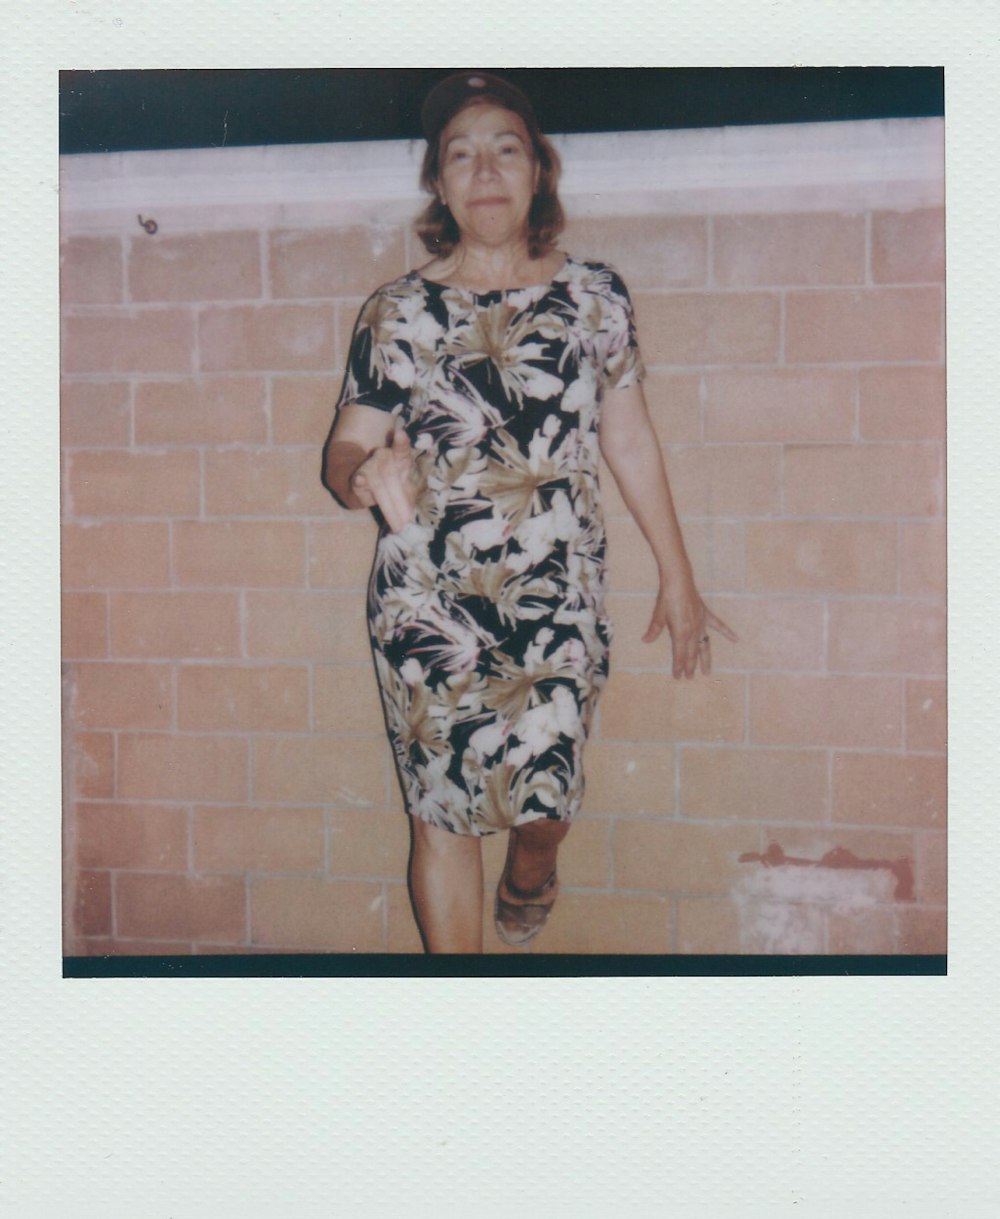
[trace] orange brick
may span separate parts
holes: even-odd
[[[645,362],[695,365],[774,362],[778,357],[779,315],[777,295],[767,293],[678,293],[661,296],[640,293],[635,299],[640,341]]]
[[[115,937],[99,942],[101,947],[94,947],[94,955],[159,956],[174,956],[191,955],[192,947],[190,941],[128,939],[119,937]]]
[[[69,675],[72,684],[71,711],[73,722],[87,728],[160,728],[170,726],[173,714],[172,671],[170,665],[99,663],[72,665]]]
[[[106,871],[91,871],[85,870],[77,873],[76,879],[73,924],[76,931],[82,935],[106,935],[112,932],[112,902],[110,873]]]
[[[121,657],[150,657],[174,659],[236,656],[240,654],[238,598],[234,592],[164,592],[129,592],[114,594],[111,600],[111,632],[112,654]]]
[[[615,884],[617,888],[688,894],[728,893],[740,876],[739,854],[757,850],[758,831],[755,825],[717,825],[645,820],[620,820],[615,823],[613,840]]]
[[[948,879],[948,862],[947,835],[942,832],[927,832],[916,835],[917,848],[915,886],[915,897],[918,902],[923,904],[944,906],[947,901]]]
[[[903,212],[875,212],[872,218],[872,273],[875,282],[892,283],[943,281],[945,274],[945,216],[942,208],[929,208]]]
[[[914,679],[906,681],[906,746],[908,750],[944,751],[947,743],[947,691],[945,682],[941,680],[924,680]]]
[[[169,526],[164,522],[138,522],[120,520],[97,523],[71,524],[63,526],[61,556],[62,583],[65,589],[125,588],[165,585],[169,582]]]
[[[944,490],[942,453],[938,445],[857,445],[789,446],[785,453],[785,511],[793,515],[832,516],[935,516],[942,511]]]
[[[834,817],[837,821],[876,825],[885,824],[907,827],[942,827],[947,814],[947,772],[944,758],[879,754],[844,754],[834,756]]]
[[[390,953],[419,954],[423,952],[423,946],[417,926],[407,885],[403,883],[385,884],[384,889],[387,895],[387,928],[386,951]]]
[[[77,516],[158,516],[197,514],[200,503],[200,466],[198,454],[192,451],[142,452],[116,450],[73,452],[69,464],[69,503]]]
[[[107,599],[104,593],[64,593],[62,599],[62,654],[64,659],[87,659],[105,657],[108,651]]]
[[[733,216],[714,216],[713,266],[715,281],[721,286],[763,286],[785,284],[857,284],[865,281],[865,217],[861,215],[843,215],[823,213],[798,214]]]
[[[181,665],[178,674],[178,723],[181,730],[232,731],[306,731],[309,719],[308,674],[303,666]]]
[[[69,734],[71,790],[81,798],[104,799],[113,797],[115,793],[114,737],[112,733],[75,731]]]
[[[781,450],[777,445],[698,445],[672,448],[668,454],[667,465],[671,486],[684,517],[743,517],[772,515],[780,510],[781,496],[780,486]]]
[[[123,276],[121,243],[117,237],[80,237],[70,238],[60,244],[60,298],[63,306],[78,304],[113,304],[123,300]]]
[[[335,347],[333,310],[330,305],[275,305],[207,308],[199,315],[198,338],[201,369],[207,371],[236,370],[309,370],[328,371],[334,364]]]
[[[247,797],[247,742],[245,738],[219,735],[186,735],[162,733],[124,733],[119,736],[118,789],[122,798],[169,800],[244,801]]]
[[[107,447],[129,445],[131,421],[128,383],[123,381],[99,382],[77,382],[65,381],[61,388],[61,442],[64,447]]]
[[[609,577],[609,586],[617,592],[638,592],[655,593],[658,587],[658,569],[651,551],[632,517],[609,517],[606,522]]]
[[[946,624],[943,607],[916,602],[867,601],[834,603],[830,607],[830,631],[829,665],[832,670],[851,672],[904,672],[914,674],[935,674],[943,672],[945,663]]]
[[[943,909],[914,907],[899,907],[895,912],[897,924],[897,942],[896,951],[903,954],[943,954],[947,952],[947,915]]]
[[[944,521],[927,522],[905,522],[900,525],[900,590],[904,595],[944,597],[947,588],[946,529]]]
[[[401,229],[372,224],[322,230],[284,230],[271,233],[269,241],[269,265],[272,297],[288,299],[324,298],[368,294],[375,285],[392,280],[405,271],[403,235]]]
[[[245,888],[243,878],[217,877],[194,877],[148,873],[122,873],[117,880],[117,928],[119,935],[141,938],[163,938],[181,940],[210,940],[233,943],[246,939]]]
[[[826,819],[830,805],[827,756],[825,751],[728,748],[703,749],[687,747],[681,751],[681,809],[684,816],[753,821],[805,821]]]
[[[389,758],[388,745],[381,740],[313,735],[304,736],[272,736],[261,738],[255,747],[253,762],[253,792],[256,801],[283,803],[313,803],[351,809],[385,809]]]
[[[945,369],[935,366],[877,366],[859,370],[860,433],[864,439],[882,441],[944,440],[946,425],[946,392]]]
[[[740,740],[744,730],[744,679],[737,675],[712,675],[689,682],[677,681],[662,674],[630,673],[613,674],[602,700],[600,711],[601,738],[639,740]]]
[[[248,655],[255,658],[296,659],[342,663],[370,661],[371,652],[364,609],[363,593],[298,592],[289,590],[280,592],[251,592],[246,594],[247,613],[246,634]]]
[[[700,378],[697,374],[670,373],[660,369],[652,369],[647,374],[643,387],[650,417],[661,445],[689,443],[698,443],[702,440],[700,388]]]
[[[683,529],[685,543],[701,593],[731,592],[743,589],[746,582],[746,526],[741,522],[723,522],[711,520],[685,522]]]
[[[792,291],[786,297],[785,358],[790,363],[928,361],[939,361],[943,355],[942,294],[938,287],[926,288],[885,288],[860,290]]]
[[[669,902],[661,898],[646,896],[592,894],[563,891],[547,926],[537,942],[539,952],[595,954],[663,954],[671,951],[672,933],[672,914]],[[486,935],[488,950],[498,945],[492,925],[488,922]]]
[[[796,676],[753,674],[750,679],[750,738],[753,743],[772,745],[833,745],[872,748],[891,748],[900,745],[902,731],[899,681],[894,677]]]
[[[893,911],[887,908],[868,907],[856,911],[844,912],[834,910],[828,911],[828,952],[837,955],[851,954],[876,955],[896,953],[896,922]]]
[[[200,377],[174,381],[153,381],[137,383],[135,391],[135,431],[137,444],[213,444],[264,443],[267,439],[267,422],[265,410],[265,387],[262,379],[250,377]]]
[[[717,633],[711,633],[711,654],[713,663],[720,668],[738,667],[742,669],[807,670],[823,668],[823,606],[819,600],[762,596],[730,598],[718,596],[712,598],[710,607],[739,637],[738,643],[732,643]]]
[[[314,670],[314,702],[315,728],[318,732],[336,734],[356,734],[380,737],[384,735],[384,720],[373,667],[371,663],[364,665],[317,665]]]
[[[184,373],[191,370],[194,350],[194,323],[190,310],[148,308],[132,311],[120,310],[63,317],[62,326],[62,352],[63,368],[66,373],[99,373],[110,374],[131,372],[166,373]]]
[[[305,529],[301,522],[267,520],[263,521],[187,521],[176,521],[173,530],[174,566],[177,582],[182,585],[251,587],[258,586],[302,586],[305,574]]]
[[[562,884],[566,886],[607,889],[611,882],[611,839],[612,819],[605,817],[581,816],[573,823],[571,831],[563,841],[559,851],[558,866]]]
[[[362,297],[351,300],[338,300],[335,305],[335,341],[336,359],[331,368],[341,372],[346,366],[355,326],[364,302]],[[340,387],[338,383],[337,399]]]
[[[671,746],[662,744],[612,743],[592,739],[584,751],[586,794],[584,806],[585,813],[672,814],[675,810],[674,783],[674,751]]]
[[[896,589],[896,530],[893,524],[875,522],[775,521],[748,523],[746,527],[747,555],[747,587],[753,591],[768,592],[893,593]]]
[[[627,218],[579,218],[571,222],[562,240],[566,248],[583,251],[586,258],[609,263],[618,270],[631,290],[695,287],[707,283],[707,225],[702,217],[676,217],[651,214]]]
[[[253,943],[282,949],[295,948],[347,952],[351,951],[376,952],[384,950],[384,915],[385,897],[381,883],[335,880],[283,878],[259,878],[251,883],[251,918]]]
[[[678,899],[676,912],[677,928],[676,951],[681,954],[739,954],[746,951],[741,940],[739,911],[733,901],[702,897],[685,898]]]
[[[655,604],[655,598],[652,593],[644,594],[613,594],[607,598],[607,611],[611,618],[614,629],[611,657],[612,670],[616,671],[621,667],[635,667],[663,672],[669,669],[671,664],[671,651],[669,639],[665,633],[652,643],[643,643],[643,637],[648,627]]]
[[[272,388],[272,424],[274,441],[278,444],[302,444],[319,447],[324,443],[333,421],[334,408],[340,389],[340,379],[327,376],[274,377]]]
[[[368,584],[378,532],[374,519],[367,513],[358,514],[329,522],[312,522],[309,528],[309,586],[365,590]]]
[[[744,368],[733,370],[714,370],[706,373],[705,438],[710,441],[751,442],[796,442],[848,440],[853,436],[855,415],[853,371],[841,369],[762,369]]]
[[[206,514],[223,516],[246,515],[310,515],[324,517],[329,515],[333,502],[321,482],[321,456],[318,449],[238,449],[207,452],[205,462]]]
[[[684,521],[683,532],[687,551],[695,572],[699,589],[704,593],[720,590],[732,591],[743,587],[745,562],[744,525],[740,522],[721,521],[713,519]],[[609,516],[606,521],[608,543],[609,585],[617,593],[655,593],[658,587],[658,569],[649,547],[633,519],[627,516]]]
[[[390,813],[367,809],[338,809],[330,813],[330,856],[328,870],[331,876],[405,881],[410,851],[410,828],[408,819],[403,813]]]
[[[192,833],[195,867],[202,872],[317,872],[323,869],[325,850],[324,812],[317,808],[270,808],[242,807],[199,807],[195,809]]]
[[[151,240],[148,235],[132,238],[129,246],[128,275],[131,298],[137,301],[207,301],[258,298],[261,293],[260,242],[256,232],[211,232],[171,237],[160,234]]]
[[[76,850],[79,863],[85,867],[184,870],[187,865],[187,812],[178,806],[150,804],[80,803],[76,809]]]

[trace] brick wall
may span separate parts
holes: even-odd
[[[703,594],[742,637],[736,646],[716,638],[712,679],[674,684],[665,645],[642,645],[656,572],[610,480],[606,481],[612,554],[613,671],[589,751],[586,809],[562,853],[563,896],[539,950],[574,952],[915,952],[944,950],[945,846],[943,215],[935,194],[903,183],[798,199],[762,188],[744,212],[736,193],[641,198],[618,210],[613,192],[578,200],[565,248],[615,262],[632,288],[649,376],[647,391]],[[355,315],[368,290],[421,261],[406,221],[416,202],[385,199],[302,209],[209,203],[196,212],[147,201],[160,231],[147,234],[130,211],[86,215],[67,190],[63,250],[63,364],[66,951],[74,953],[420,950],[404,885],[409,837],[383,734],[362,612],[374,528],[367,516],[342,512],[319,485],[320,457]],[[485,843],[489,902],[502,861],[503,840]]]

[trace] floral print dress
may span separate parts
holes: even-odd
[[[365,303],[356,326],[339,406],[358,403],[385,411],[408,433],[415,452],[418,489],[415,520],[397,533],[381,530],[368,593],[368,621],[385,717],[409,814],[456,833],[482,836],[539,818],[571,820],[583,796],[582,750],[608,669],[609,624],[605,614],[605,537],[598,487],[600,403],[605,389],[630,385],[643,377],[629,295],[617,272],[605,265],[568,258],[548,285],[478,294],[426,280],[415,271],[381,288]]]

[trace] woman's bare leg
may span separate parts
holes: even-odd
[[[455,834],[412,818],[413,841],[410,868],[410,888],[419,925],[428,953],[481,953],[483,949],[483,872],[480,840],[476,837]]]
[[[555,869],[558,847],[570,829],[569,823],[539,819],[511,830],[517,843],[513,851],[509,879],[516,888],[524,892],[532,892],[543,886]]]

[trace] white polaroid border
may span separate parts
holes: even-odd
[[[958,0],[647,1],[623,8],[588,0],[572,4],[290,0],[11,0],[0,62],[0,217],[3,257],[3,641],[2,1026],[6,1072],[0,1210],[20,1218],[134,1215],[147,1219],[456,1215],[833,1217],[906,1214],[911,1219],[986,1219],[1000,1213],[995,1167],[997,888],[995,872],[994,566],[986,552],[996,524],[997,180],[998,13],[992,5]],[[463,65],[482,62],[514,66],[940,65],[946,68],[952,875],[947,978],[215,979],[61,979],[58,454],[57,74],[60,69]]]

